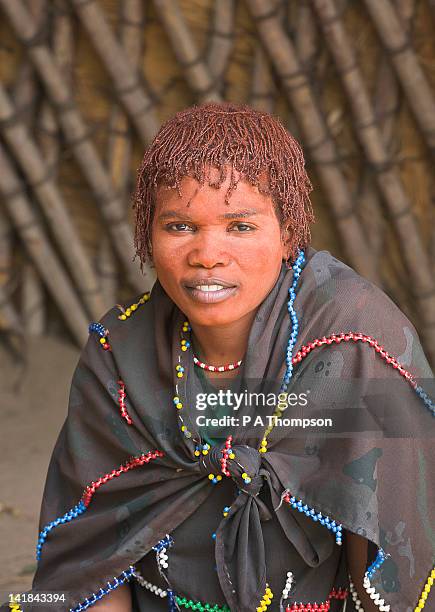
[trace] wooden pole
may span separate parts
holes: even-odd
[[[117,40],[101,8],[95,0],[69,0],[84,27],[88,33],[101,61],[112,78],[116,93],[129,115],[131,120],[143,142],[147,144],[152,140],[158,130],[159,124],[154,112],[155,100],[153,100],[145,89],[144,80],[130,60],[122,45]]]
[[[73,98],[72,93],[47,46],[38,40],[35,24],[21,0],[0,0],[0,4],[10,20],[19,39],[27,48],[29,57],[44,85],[52,103],[56,108],[58,119],[75,158],[93,191],[99,208],[108,230],[119,258],[125,269],[128,281],[140,292],[145,291],[152,286],[154,280],[142,275],[138,267],[132,263],[134,254],[133,232],[126,216],[122,202],[117,193],[90,137],[90,132]]]
[[[109,119],[108,133],[107,164],[113,183],[124,200],[128,198],[132,141],[128,118],[123,109],[115,102],[112,107]],[[141,0],[124,0],[120,8],[120,23],[119,30],[120,42],[129,58],[132,67],[137,70],[143,51],[143,38],[144,18]],[[113,305],[116,301],[116,296],[119,282],[117,264],[110,242],[104,235],[99,243],[98,260],[99,276],[102,282],[101,286],[107,306]]]
[[[175,56],[182,67],[185,74],[186,80],[197,97],[202,102],[215,101],[217,102],[221,101],[221,97],[216,87],[216,84],[205,61],[203,60],[176,0],[154,0],[154,5],[171,43]]]
[[[375,80],[374,94],[372,99],[372,103],[384,144],[390,156],[394,157],[398,148],[398,133],[396,126],[401,104],[401,94],[400,87],[388,57],[384,54],[380,60]],[[358,214],[365,228],[371,249],[380,265],[389,266],[389,261],[382,256],[386,234],[387,216],[383,209],[378,189],[370,165],[364,164],[362,175],[359,182],[358,191]],[[391,283],[385,275],[384,280],[385,290],[400,305],[409,304],[410,296],[402,281],[398,279]],[[411,35],[411,23],[416,7],[416,0],[396,0],[395,4],[408,35]],[[393,269],[388,277],[397,275]]]
[[[45,332],[46,322],[45,297],[42,282],[31,261],[27,257],[23,263],[23,269],[20,275],[21,283],[19,301],[23,330],[26,335],[41,335]],[[22,118],[22,122],[29,130],[33,129],[40,92],[33,68],[27,57],[24,57],[12,88],[12,97],[15,103],[16,110]],[[47,0],[27,0],[27,5],[40,29],[45,32],[45,39],[48,40],[48,20]]]
[[[426,340],[428,350],[432,346],[434,362],[435,360],[435,284],[427,253],[424,248],[419,229],[413,214],[411,203],[405,191],[392,159],[383,143],[382,136],[377,126],[375,115],[364,80],[359,68],[354,48],[349,39],[335,6],[334,0],[311,0],[318,16],[331,54],[336,64],[339,75],[347,95],[354,118],[354,123],[360,143],[374,172],[378,187],[388,208],[400,242],[403,247],[401,251],[409,276],[410,284],[417,302],[423,325],[423,336]]]
[[[206,63],[212,78],[216,80],[219,85],[217,89],[222,90],[222,83],[228,64],[233,47],[235,35],[234,31],[235,21],[235,5],[234,0],[214,0],[212,27],[209,36],[209,44]]]
[[[39,336],[45,333],[45,298],[43,284],[35,267],[32,261],[27,258],[24,262],[21,275],[22,279],[21,294],[20,292],[23,332],[27,335],[35,335]]]
[[[268,58],[264,52],[262,45],[258,43],[255,49],[251,86],[250,99],[250,104],[253,108],[270,113],[274,110],[276,94],[276,89],[273,80],[270,63]]]
[[[3,329],[16,329],[19,321],[19,317],[10,301],[8,288],[11,284],[13,277],[13,262],[12,258],[13,246],[13,229],[7,216],[4,211],[2,206],[0,206],[0,289],[2,297],[0,299],[4,313],[3,320]],[[12,310],[15,315],[8,315]]]
[[[73,225],[62,196],[38,148],[25,127],[19,120],[5,90],[0,83],[0,129],[6,141],[13,152],[39,201],[59,247],[68,265],[90,314],[95,318],[101,317],[104,312],[104,303],[98,286],[98,282],[90,264],[89,258]]]
[[[350,263],[360,273],[376,283],[379,281],[379,275],[370,252],[367,241],[354,211],[353,198],[339,165],[339,158],[335,143],[330,134],[309,83],[296,55],[293,45],[283,28],[278,15],[269,0],[245,0],[256,25],[263,43],[280,78],[283,89],[293,109],[305,139],[304,143],[313,161],[325,191],[346,253]]]
[[[410,41],[394,7],[389,0],[364,0],[367,9],[372,18],[381,41],[388,55],[407,98],[409,105],[420,128],[431,154],[435,156],[435,97],[413,49]]]
[[[11,303],[9,296],[4,287],[0,285],[0,332],[7,331],[13,331],[23,334],[23,326],[20,318],[16,310]]]
[[[88,335],[88,318],[57,256],[44,232],[42,225],[25,194],[26,187],[19,179],[2,146],[0,145],[0,191],[10,218],[41,277],[44,281],[80,348],[85,345]]]

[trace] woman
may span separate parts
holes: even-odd
[[[159,278],[151,291],[125,307],[113,307],[91,330],[72,382],[69,411],[52,456],[42,506],[37,570],[32,588],[68,592],[66,608],[126,611],[180,609],[249,611],[254,610],[395,610],[422,609],[429,596],[434,556],[434,488],[429,481],[434,462],[428,432],[433,432],[433,404],[416,380],[433,378],[414,327],[384,293],[325,251],[311,249],[309,225],[314,220],[309,197],[311,189],[300,147],[276,118],[245,107],[212,104],[185,110],[166,122],[146,152],[137,178],[135,245],[142,264],[151,259]],[[299,424],[309,415],[310,427]]]

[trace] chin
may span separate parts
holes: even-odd
[[[190,308],[188,312],[184,311],[189,321],[194,324],[206,327],[214,327],[230,325],[240,320],[246,313],[240,313],[240,315],[234,312],[234,309],[220,308],[220,310],[217,305],[213,308]]]

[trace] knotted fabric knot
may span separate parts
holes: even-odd
[[[263,484],[263,478],[260,471],[262,457],[256,448],[244,445],[232,445],[232,451],[235,455],[234,459],[228,459],[226,465],[231,477],[240,490],[251,496],[257,496],[261,489]],[[207,455],[200,456],[199,460],[200,472],[205,475],[214,474],[221,474],[221,470],[222,450],[225,445],[218,445],[212,447]]]

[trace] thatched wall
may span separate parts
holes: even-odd
[[[84,322],[97,316],[112,305],[148,288],[138,275],[127,247],[133,224],[129,197],[145,144],[159,123],[181,108],[201,100],[221,98],[255,105],[277,113],[303,144],[315,190],[312,196],[318,222],[312,228],[314,248],[329,250],[378,283],[415,323],[428,351],[434,353],[435,327],[434,261],[435,253],[433,158],[435,150],[435,9],[429,0],[311,0],[295,2],[268,0],[26,0],[0,0],[0,79],[4,87],[0,97],[2,163],[13,162],[0,181],[0,281],[3,327],[25,329],[27,333],[63,332],[80,344],[85,338]],[[77,260],[81,271],[78,275],[56,230],[64,217],[72,223],[65,231],[70,246],[77,236]],[[84,120],[82,133],[66,102],[69,87],[74,91],[75,108]],[[41,165],[21,152],[29,150],[29,137],[38,145],[34,153],[47,161]],[[111,181],[100,188],[94,179],[102,162]],[[126,62],[104,28],[127,48]],[[64,89],[49,64],[54,57],[60,65]],[[24,207],[26,202],[40,225],[34,226]],[[60,212],[52,226],[49,221],[53,206]],[[76,142],[93,144],[91,153]],[[23,239],[32,248],[33,252],[23,249]],[[57,101],[58,110],[53,114],[52,101]],[[149,113],[137,113],[149,104]],[[17,195],[20,184],[27,189]],[[40,241],[51,248],[44,251]]]

